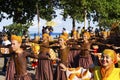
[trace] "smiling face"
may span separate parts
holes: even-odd
[[[101,65],[104,67],[108,67],[112,64],[114,64],[112,59],[109,55],[105,54],[103,54],[100,60]]]

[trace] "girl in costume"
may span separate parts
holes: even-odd
[[[101,65],[99,66],[94,66],[92,69],[92,71],[90,68],[85,70],[83,68],[83,71],[80,67],[76,68],[74,68],[70,69],[72,68],[67,68],[65,65],[61,64],[61,68],[62,67],[65,72],[66,70],[67,76],[67,80],[74,80],[78,79],[87,80],[85,79],[90,80],[120,80],[120,68],[115,68],[114,64],[117,62],[117,56],[115,51],[110,49],[105,49],[103,52],[102,57],[101,55],[100,61]],[[84,75],[81,76],[81,73],[82,75],[84,71]]]

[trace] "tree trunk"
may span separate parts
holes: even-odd
[[[76,19],[72,18],[72,28],[76,27],[75,26],[75,20]]]
[[[40,28],[40,24],[39,13],[38,2],[36,4],[37,11],[37,15],[38,25],[38,35],[40,35],[40,30],[39,32]]]

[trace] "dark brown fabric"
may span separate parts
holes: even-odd
[[[31,80],[31,78],[27,73],[26,75],[27,71],[27,63],[26,58],[29,57],[35,57],[34,54],[28,53],[30,52],[23,51],[23,53],[19,54],[11,53],[11,57],[10,62],[8,66],[6,78],[6,80],[19,80],[17,79],[22,80]]]
[[[69,52],[70,54],[70,50],[67,46],[65,49],[60,49],[60,56],[61,62],[60,63],[63,63],[65,66],[70,67],[70,58],[69,54],[70,56]],[[62,68],[58,65],[60,64],[58,64],[57,68],[56,79],[57,80],[67,80],[67,79],[66,75],[64,71],[61,71]]]
[[[85,56],[83,57],[87,56],[86,57],[90,54],[89,48],[90,50],[91,44],[90,42],[85,43],[87,42],[83,42],[81,45],[81,49],[80,56]]]
[[[10,61],[8,61],[8,65],[9,65],[7,68],[6,79],[4,80],[14,80],[15,68],[13,58],[10,58]]]
[[[65,71],[61,71],[62,68],[58,65],[57,68],[57,72],[56,76],[55,74],[56,78],[55,80],[67,80],[66,72]]]
[[[79,59],[78,66],[80,66],[84,68],[89,68],[93,63],[91,56],[91,55],[86,56],[88,57],[84,57],[80,56]]]
[[[70,56],[69,52],[70,54],[70,50],[67,46],[65,49],[60,49],[60,55],[61,63],[65,64],[67,67],[69,64],[69,54]]]
[[[81,51],[79,56],[78,65],[79,66],[86,68],[87,68],[91,67],[89,66],[93,64],[92,58],[89,50],[91,46],[91,43],[89,42],[87,43],[83,42],[81,46]]]
[[[70,62],[71,67],[75,67],[73,68],[79,67],[77,65],[78,63],[76,62],[78,62],[80,50],[70,50],[70,56],[69,54]]]
[[[104,49],[108,48],[110,48],[105,45],[108,44],[109,44],[109,40],[102,38],[98,40],[98,42],[102,43],[97,45],[99,45],[98,52],[103,52]]]
[[[20,75],[16,75],[14,76],[14,80],[32,80],[31,75],[27,73],[26,74]]]
[[[47,51],[49,50],[42,50],[42,51],[39,55],[38,64],[35,75],[35,79],[38,80],[53,80],[53,71],[52,67],[51,60],[48,59],[49,57],[48,53],[49,54]],[[44,49],[45,49],[45,48],[44,47]],[[47,48],[46,47],[46,49],[47,49]],[[42,53],[43,52],[45,53]]]

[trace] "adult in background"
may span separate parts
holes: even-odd
[[[3,39],[2,43],[2,47],[4,47],[8,48],[11,44],[10,40],[8,40],[8,35],[7,34],[3,34],[2,40]],[[6,69],[8,60],[8,57],[4,56],[3,55],[4,59],[4,64],[2,70],[3,75],[7,74],[6,73]],[[4,54],[9,54],[5,52]]]
[[[81,30],[80,27],[77,27],[77,38],[80,39]]]
[[[69,38],[69,34],[67,30],[65,29],[67,28],[63,28],[62,32],[62,36],[63,35],[67,38]]]
[[[71,35],[72,39],[77,40],[77,30],[75,28],[74,26],[71,32]]]

